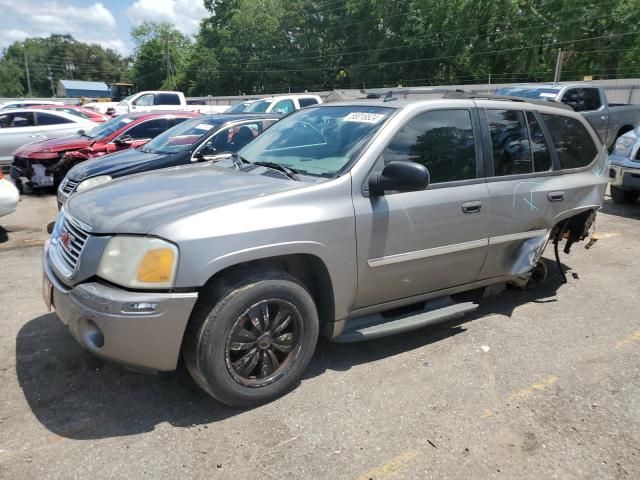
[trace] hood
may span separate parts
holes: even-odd
[[[199,164],[154,171],[122,178],[74,195],[68,200],[65,209],[74,217],[92,227],[94,232],[100,234],[126,233],[137,234],[146,234],[156,227],[187,215],[237,202],[306,186],[306,183],[279,179],[234,170],[207,164]]]
[[[84,148],[94,141],[84,136],[76,135],[67,136],[39,141],[25,145],[16,150],[15,155],[23,157],[29,157],[30,154],[41,152],[44,150],[49,150],[53,152],[57,152],[69,150],[76,150]]]
[[[168,156],[166,155],[146,153],[136,149],[128,149],[121,152],[115,153],[81,162],[72,168],[69,172],[69,178],[75,181],[79,181],[99,175],[109,175],[116,177],[145,170],[147,165]]]

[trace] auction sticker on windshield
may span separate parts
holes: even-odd
[[[194,127],[194,128],[198,130],[202,130],[207,131],[214,127],[213,126],[209,124],[206,124],[202,123],[204,124],[199,124]]]
[[[364,112],[352,112],[343,119],[344,121],[353,122],[365,123],[369,123],[376,124],[386,116],[384,114]]]

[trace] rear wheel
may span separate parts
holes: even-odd
[[[628,204],[633,203],[638,200],[640,196],[640,192],[634,191],[625,190],[615,186],[610,187],[611,192],[611,196],[614,202],[622,204]]]
[[[314,352],[319,330],[317,310],[313,299],[305,287],[292,276],[281,273],[272,273],[250,278],[222,291],[213,288],[203,293],[205,300],[195,309],[186,334],[184,352],[186,365],[194,379],[204,390],[220,401],[233,406],[244,407],[265,403],[285,394],[298,384]]]

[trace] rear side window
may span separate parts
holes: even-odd
[[[577,112],[598,110],[601,106],[601,102],[598,88],[575,88],[567,91],[562,98],[562,102],[572,107]]]
[[[530,144],[525,119],[524,112],[516,110],[486,110],[486,114],[492,142],[494,176],[501,176],[530,173],[533,171]]]
[[[53,114],[37,113],[37,121],[38,125],[57,125],[59,124],[74,123],[70,120]]]
[[[550,132],[560,161],[560,165],[562,169],[569,169],[583,167],[588,165],[593,161],[597,154],[598,150],[591,136],[583,124],[579,121],[573,118],[564,116],[549,114],[543,114],[542,117]]]
[[[411,161],[420,163],[429,169],[431,183],[438,183],[472,179],[476,178],[476,160],[475,141],[470,112],[466,110],[438,110],[424,113],[410,120],[397,134],[383,153],[384,164],[394,161]]]
[[[161,93],[156,95],[156,105],[179,105],[181,104],[179,96],[177,94],[165,93]]]
[[[313,98],[301,98],[297,101],[299,102],[301,108],[311,105],[314,105],[318,103],[317,99]]]
[[[532,112],[527,112],[526,114],[531,142],[531,146],[533,153],[534,172],[539,172],[550,171],[552,164],[549,149],[542,130],[535,116]]]

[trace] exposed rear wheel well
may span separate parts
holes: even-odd
[[[248,276],[259,272],[272,271],[280,271],[289,273],[302,283],[308,290],[313,298],[318,310],[318,316],[321,326],[327,322],[332,322],[335,318],[335,313],[333,289],[329,273],[323,261],[319,258],[310,254],[293,254],[256,260],[242,263],[225,268],[210,278],[200,291],[224,291],[226,286],[238,283]]]

